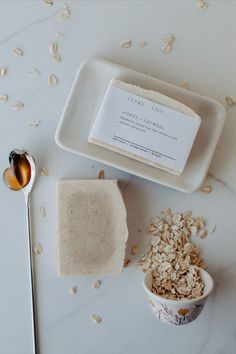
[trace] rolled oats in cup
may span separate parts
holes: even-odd
[[[171,300],[173,299],[161,296],[153,292],[153,271],[146,272],[144,277],[143,286],[148,298],[151,309],[155,316],[160,320],[169,324],[178,325],[182,325],[187,324],[195,320],[199,315],[202,311],[207,298],[210,294],[213,289],[214,284],[212,278],[208,272],[204,270],[197,267],[194,267],[199,274],[200,278],[204,285],[202,295],[194,298],[192,293],[190,298],[182,296],[181,298]]]
[[[200,254],[200,248],[193,242],[193,238],[197,236],[202,239],[207,236],[204,219],[200,217],[193,217],[191,212],[187,211],[183,213],[173,213],[167,208],[162,211],[162,217],[157,216],[153,218],[147,228],[147,234],[151,234],[151,246],[146,254],[142,256],[139,262],[139,266],[145,273],[143,286],[149,298],[151,307],[155,315],[160,319],[166,322],[178,325],[189,323],[195,319],[201,312],[206,299],[213,288],[213,281],[210,275],[204,270],[207,266]]]

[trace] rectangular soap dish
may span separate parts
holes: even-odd
[[[63,149],[104,163],[132,174],[175,189],[181,191],[189,193],[196,191],[201,185],[205,178],[217,144],[224,125],[226,113],[224,106],[220,103],[214,100],[170,84],[153,77],[148,76],[144,74],[125,67],[102,59],[94,58],[87,60],[80,65],[64,108],[55,136],[56,143]],[[169,173],[119,154],[110,150],[92,144],[88,142],[88,137],[95,118],[95,114],[101,102],[108,84],[112,78],[131,83],[146,89],[157,91],[174,99],[188,106],[192,109],[202,118],[202,122],[184,171],[180,176],[173,175]]]

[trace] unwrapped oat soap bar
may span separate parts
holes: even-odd
[[[62,180],[57,183],[57,201],[58,223],[58,245],[59,275],[64,276],[87,275],[115,275],[121,273],[124,263],[126,243],[128,235],[128,231],[126,221],[126,210],[120,189],[116,180]]]
[[[127,83],[118,80],[112,79],[109,84],[103,99],[96,115],[95,120],[88,138],[89,142],[100,146],[147,164],[175,174],[179,175],[183,172],[201,122],[201,118],[191,109],[185,105],[173,99],[158,92],[149,90]]]

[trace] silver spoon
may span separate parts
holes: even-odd
[[[33,354],[39,354],[39,345],[37,325],[36,299],[34,270],[33,259],[31,231],[30,218],[30,195],[35,180],[36,170],[35,161],[31,154],[27,150],[21,149],[15,149],[9,154],[9,159],[11,163],[11,156],[14,154],[18,155],[25,156],[28,161],[30,165],[30,178],[28,182],[25,186],[19,189],[23,191],[25,197],[27,228],[27,236],[28,234],[27,240],[28,256],[29,254],[28,261],[28,266],[30,282],[30,295],[31,300],[30,303],[32,319],[31,324],[32,328],[33,344]],[[9,185],[6,180],[5,175],[6,170],[3,177],[5,183],[7,187],[13,189]]]

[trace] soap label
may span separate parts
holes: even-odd
[[[110,85],[107,90],[96,117],[89,136],[89,141],[96,143],[101,142],[107,146],[107,148],[111,147],[118,152],[121,150],[146,160],[162,165],[179,173],[183,171],[185,165],[200,124],[200,119],[185,114],[119,88],[115,86]]]

